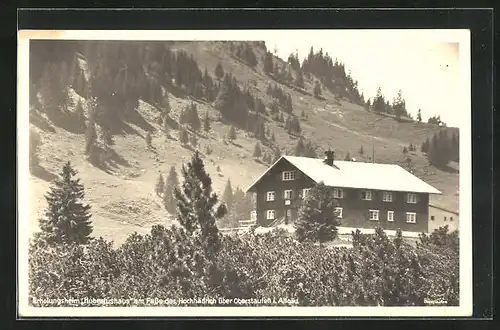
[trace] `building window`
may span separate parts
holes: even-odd
[[[444,217],[444,221],[447,221],[447,217],[445,215]]]
[[[285,200],[289,200],[292,199],[292,190],[284,190],[284,198]]]
[[[341,207],[336,207],[335,210],[337,212],[338,216],[338,218],[342,218],[343,216],[343,208]]]
[[[416,213],[411,212],[407,212],[406,215],[406,222],[409,223],[416,223]]]
[[[450,217],[450,221],[453,221],[453,217]]]
[[[269,220],[274,220],[275,218],[275,210],[267,210],[266,215],[266,219]]]
[[[267,199],[265,200],[270,201],[274,201],[275,199],[275,192],[273,191],[268,191],[267,194]]]
[[[378,221],[379,219],[379,210],[369,210],[369,220]]]
[[[365,200],[372,200],[372,192],[370,191],[362,191],[361,194],[362,199]]]
[[[302,198],[305,199],[306,199],[310,192],[311,188],[307,188],[303,189],[303,191]]]
[[[295,180],[295,171],[285,171],[283,172],[282,173],[282,180],[284,181],[288,181]]]
[[[388,211],[387,216],[387,221],[392,222],[394,221],[394,211]]]
[[[413,193],[409,193],[408,195],[407,193],[407,203],[416,204],[417,202],[417,195]]]
[[[433,216],[431,216],[431,220],[435,220],[435,217]]]
[[[392,192],[383,192],[383,201],[386,202],[392,202],[393,200],[392,196]]]
[[[343,191],[344,190],[340,189],[335,188],[334,191],[334,198],[337,198],[342,199],[343,197]]]

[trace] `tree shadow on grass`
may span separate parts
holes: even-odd
[[[124,121],[127,122],[131,123],[139,127],[145,131],[151,132],[155,130],[154,128],[138,111],[134,110],[129,112],[125,115],[124,116]]]
[[[35,111],[30,111],[29,120],[30,124],[32,124],[44,131],[52,133],[56,132],[55,128],[44,118],[41,116],[39,112]]]
[[[459,170],[449,165],[445,165],[437,168],[445,172],[454,174],[459,173]]]
[[[114,150],[110,148],[103,148],[99,146],[95,146],[92,154],[89,158],[90,163],[96,167],[104,171],[109,174],[114,174],[110,171],[113,169],[117,169],[121,166],[130,167],[130,165],[128,161]]]
[[[30,173],[34,176],[42,180],[49,182],[51,182],[57,178],[57,175],[54,174],[48,171],[43,167],[40,165],[36,165],[38,166],[32,166],[30,169]]]

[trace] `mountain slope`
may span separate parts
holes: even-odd
[[[87,161],[84,154],[85,135],[69,128],[71,119],[61,123],[51,120],[37,109],[31,114],[31,126],[42,136],[42,145],[39,153],[42,170],[31,176],[31,212],[30,223],[33,229],[37,229],[37,218],[43,214],[45,203],[43,196],[49,186],[49,182],[67,160],[72,162],[86,188],[86,201],[91,204],[95,229],[93,234],[121,243],[132,231],[145,232],[155,223],[167,224],[174,220],[163,208],[161,198],[154,194],[155,183],[160,171],[165,177],[171,165],[175,166],[179,175],[181,166],[191,158],[192,148],[182,146],[179,142],[179,131],[176,127],[182,110],[189,104],[196,103],[200,118],[208,111],[212,128],[209,133],[201,132],[197,135],[198,149],[202,152],[207,170],[211,175],[215,192],[222,193],[226,181],[230,179],[233,186],[244,188],[254,181],[268,166],[252,157],[253,149],[257,140],[250,134],[237,128],[237,139],[232,143],[225,140],[229,128],[228,123],[218,121],[219,111],[209,102],[191,97],[181,92],[171,91],[169,95],[172,124],[167,138],[158,122],[159,109],[141,99],[134,115],[123,123],[122,131],[114,136],[113,153],[103,166],[97,167]],[[442,196],[432,197],[431,202],[453,209],[458,209],[458,172],[443,171],[428,165],[425,155],[419,151],[421,142],[441,129],[437,126],[412,122],[402,122],[367,111],[361,106],[335,96],[327,90],[323,90],[323,98],[317,98],[275,81],[263,71],[262,59],[266,50],[259,45],[252,47],[260,63],[254,69],[233,56],[225,43],[215,42],[175,42],[170,48],[174,53],[181,50],[191,54],[202,71],[206,67],[209,74],[213,77],[217,64],[221,63],[225,72],[230,72],[242,86],[246,86],[267,105],[271,98],[266,92],[269,82],[276,84],[292,97],[293,113],[299,117],[303,139],[314,142],[318,156],[329,147],[336,151],[336,157],[343,159],[347,152],[358,161],[371,161],[373,150],[376,162],[393,163],[403,161],[402,148],[411,144],[417,146],[417,151],[410,152],[415,169],[415,174],[443,192]],[[265,116],[266,126],[274,134],[282,154],[292,154],[298,138],[287,133],[283,124]],[[305,77],[305,90],[311,93],[316,77]],[[86,109],[86,100],[72,90],[70,94],[74,104],[79,99]],[[145,137],[148,131],[152,133],[153,150],[146,147]],[[264,142],[261,146],[264,153],[273,154],[273,145]],[[205,152],[207,144],[213,150],[209,156]],[[302,111],[307,115],[307,119],[298,116]],[[365,149],[362,156],[358,152],[361,146]],[[274,62],[284,64],[280,59],[274,58]],[[69,107],[70,118],[74,105]],[[220,173],[216,170],[219,165]]]

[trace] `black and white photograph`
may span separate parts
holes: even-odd
[[[472,276],[470,31],[464,30],[275,30],[55,31],[20,30],[18,36],[18,168],[19,190],[18,247],[19,315],[24,316],[464,316],[472,315]]]

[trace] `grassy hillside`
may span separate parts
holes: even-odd
[[[97,167],[88,162],[84,155],[85,134],[74,129],[71,114],[75,108],[76,101],[80,100],[86,110],[86,100],[72,90],[66,121],[49,120],[44,113],[35,108],[31,115],[31,127],[41,134],[42,143],[39,154],[41,169],[32,175],[30,183],[31,212],[30,223],[33,229],[37,229],[37,217],[42,215],[45,207],[44,195],[53,179],[67,160],[72,162],[86,188],[86,199],[92,206],[94,234],[120,243],[130,234],[136,231],[142,233],[147,232],[153,224],[173,221],[154,192],[155,182],[160,171],[165,177],[172,164],[180,174],[181,165],[189,160],[193,151],[192,147],[183,147],[179,142],[179,132],[176,128],[181,110],[192,102],[196,103],[201,118],[208,111],[212,128],[208,133],[201,131],[198,135],[198,148],[202,154],[208,171],[212,176],[214,191],[221,193],[227,180],[231,179],[232,186],[244,188],[253,182],[268,166],[252,157],[253,149],[257,140],[248,133],[237,129],[237,139],[233,142],[224,142],[229,126],[218,120],[218,113],[213,104],[175,91],[169,93],[172,127],[167,138],[157,120],[159,114],[157,108],[141,99],[136,112],[125,120],[120,133],[114,136],[113,153],[103,166]],[[361,106],[337,97],[325,89],[322,100],[311,96],[315,77],[304,77],[306,94],[275,81],[263,71],[262,58],[266,50],[258,46],[253,48],[260,63],[253,69],[231,54],[226,44],[215,42],[175,42],[170,49],[174,51],[183,50],[192,55],[201,70],[206,67],[212,77],[217,64],[221,63],[225,72],[230,72],[238,81],[241,86],[246,86],[267,105],[271,98],[265,93],[269,82],[277,83],[283,90],[291,95],[294,112],[299,118],[303,137],[317,145],[317,155],[321,156],[324,149],[331,148],[336,151],[336,157],[343,159],[347,152],[358,161],[369,161],[373,149],[376,162],[390,163],[401,162],[403,158],[402,149],[411,143],[417,146],[417,151],[411,153],[415,169],[415,174],[443,192],[442,196],[431,197],[431,202],[453,209],[458,209],[458,177],[457,164],[452,164],[447,172],[428,165],[425,155],[419,151],[421,143],[440,129],[438,126],[412,122],[402,122],[367,111]],[[265,116],[266,125],[274,134],[282,154],[292,154],[298,138],[288,134],[283,124],[272,120],[270,116]],[[145,137],[148,131],[152,132],[152,150],[146,147]],[[264,153],[272,153],[271,147],[260,144]],[[210,155],[205,155],[205,149],[208,144],[213,151]],[[307,114],[307,120],[298,116],[302,111]],[[364,156],[357,153],[362,145],[364,150]]]

